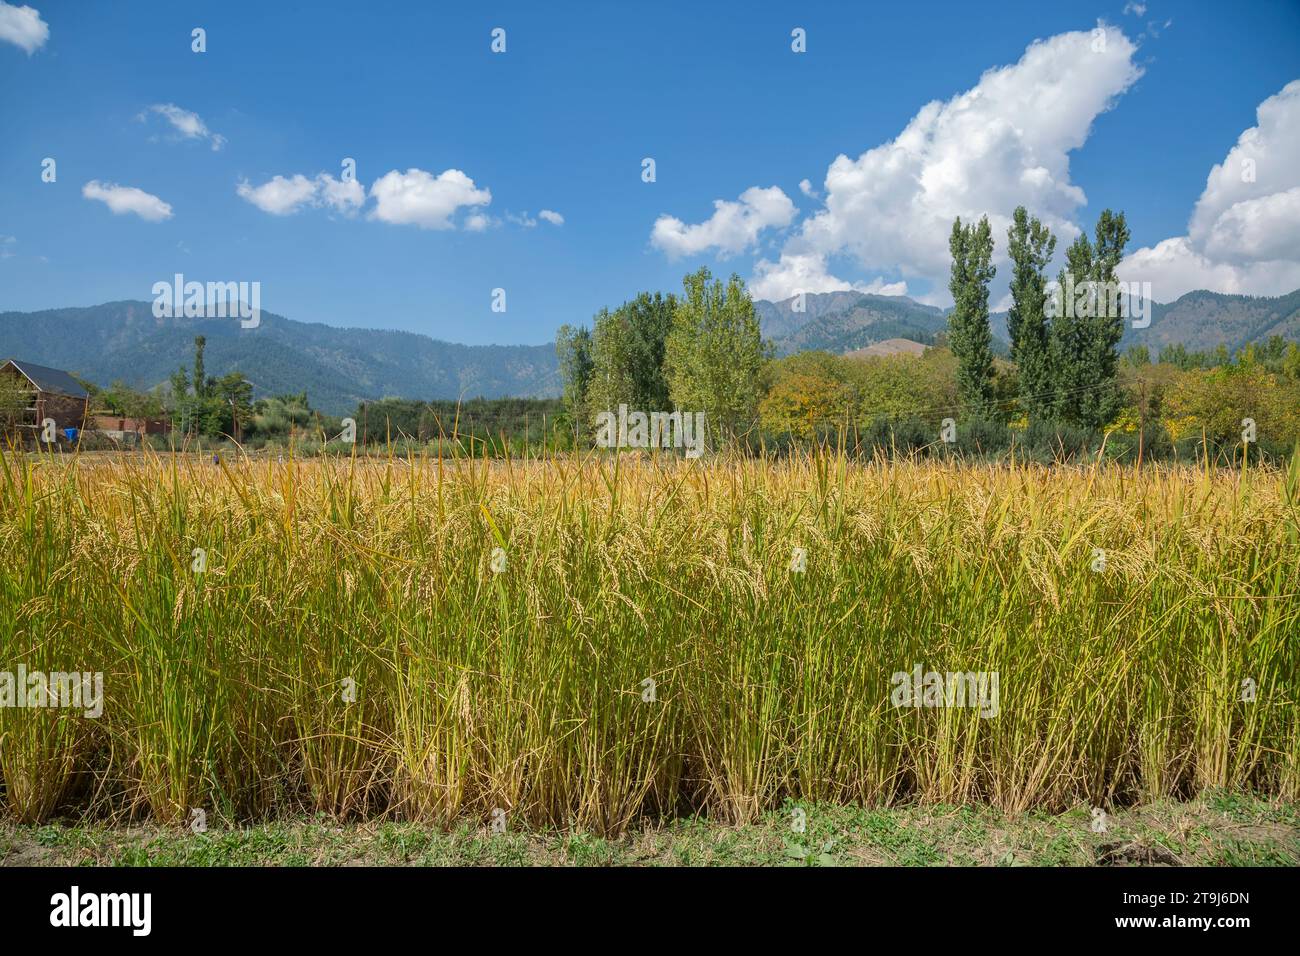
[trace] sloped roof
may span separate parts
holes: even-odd
[[[88,398],[88,393],[68,372],[39,365],[22,360],[12,359],[4,365],[13,365],[34,384],[41,392],[54,393],[81,399]]]

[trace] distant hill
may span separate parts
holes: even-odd
[[[806,294],[804,313],[793,312],[794,298],[779,302],[755,301],[763,336],[774,343],[779,356],[803,350],[820,349],[840,354],[854,352],[896,337],[930,345],[936,334],[947,330],[947,311],[924,305],[906,297],[873,295],[855,292]],[[1134,344],[1147,344],[1154,357],[1164,345],[1182,343],[1189,351],[1212,350],[1222,343],[1232,352],[1251,342],[1262,343],[1273,335],[1300,342],[1300,290],[1278,297],[1260,297],[1192,291],[1171,303],[1153,305],[1150,327],[1136,330],[1128,322],[1120,345],[1121,351]],[[995,312],[989,315],[995,354],[1008,354],[1007,312]]]
[[[353,411],[359,401],[391,396],[422,399],[553,397],[561,392],[554,346],[497,345],[473,346],[450,343],[407,332],[335,327],[292,320],[263,311],[257,329],[242,329],[236,319],[154,318],[150,301],[123,301],[88,307],[0,313],[0,362],[12,356],[74,372],[102,386],[119,379],[136,388],[148,389],[164,381],[178,366],[192,367],[194,336],[206,336],[205,365],[214,377],[238,369],[254,384],[256,397],[306,390],[314,407],[335,415]]]
[[[755,304],[764,338],[773,342],[779,355],[787,355],[799,351],[820,349],[836,353],[851,352],[895,337],[930,344],[937,333],[945,331],[947,326],[945,310],[918,303],[908,297],[879,295],[849,291],[836,292],[804,295],[804,312],[794,312],[795,297],[775,303],[760,299]]]
[[[1257,297],[1196,290],[1188,293],[1171,303],[1152,306],[1149,327],[1136,330],[1128,321],[1119,347],[1121,351],[1138,344],[1148,345],[1153,361],[1163,346],[1182,343],[1189,351],[1211,351],[1223,344],[1232,352],[1251,342],[1261,343],[1276,334],[1293,341],[1300,341],[1300,290],[1278,297]],[[990,314],[990,325],[995,338],[1008,339],[1006,311]]]
[[[243,330],[236,319],[154,318],[150,301],[123,301],[88,307],[0,313],[0,361],[13,357],[73,372],[102,386],[118,379],[143,390],[164,382],[177,367],[192,365],[194,336],[207,337],[206,366],[214,377],[238,369],[254,384],[256,397],[306,390],[314,406],[334,415],[351,412],[359,402],[390,396],[418,399],[553,397],[561,393],[554,345],[460,345],[409,332],[337,327],[297,321],[263,311],[259,328]],[[806,295],[804,312],[793,311],[794,300],[754,302],[763,335],[781,355],[818,348],[840,354],[888,349],[890,340],[909,340],[913,348],[930,344],[947,327],[947,311],[906,298],[848,291]],[[1300,292],[1277,297],[1257,297],[1194,291],[1169,304],[1153,306],[1151,325],[1145,329],[1126,328],[1120,348],[1145,343],[1155,356],[1163,345],[1181,343],[1191,350],[1212,350],[1222,343],[1230,350],[1277,335],[1300,342]],[[990,315],[996,353],[1006,354],[1006,313]]]
[[[1126,328],[1120,347],[1124,349],[1136,344],[1146,344],[1155,358],[1162,346],[1181,343],[1190,351],[1212,350],[1222,343],[1232,352],[1251,342],[1262,343],[1275,334],[1292,341],[1300,341],[1300,289],[1279,297],[1258,297],[1197,291],[1189,292],[1172,303],[1153,306],[1150,327],[1143,329]]]
[[[927,347],[925,344],[902,338],[891,338],[874,344],[865,348],[859,349],[846,353],[846,357],[855,358],[886,357],[901,355],[921,356]]]

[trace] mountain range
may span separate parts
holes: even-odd
[[[1250,343],[1262,343],[1275,334],[1300,343],[1300,289],[1278,297],[1262,297],[1222,294],[1199,290],[1187,293],[1172,303],[1153,306],[1150,326],[1142,330],[1127,327],[1119,348],[1124,349],[1132,345],[1147,345],[1154,360],[1163,346],[1182,343],[1189,351],[1208,351],[1225,344],[1230,353]]]
[[[771,340],[779,356],[817,348],[840,354],[857,351],[895,337],[930,344],[936,335],[946,330],[948,311],[903,297],[843,291],[804,295],[803,312],[795,312],[796,297],[777,302],[755,302],[764,338]],[[1171,304],[1152,304],[1149,327],[1138,329],[1128,322],[1119,349],[1147,344],[1154,358],[1164,345],[1181,343],[1190,351],[1210,351],[1222,344],[1231,352],[1251,342],[1261,343],[1273,335],[1300,342],[1300,289],[1277,298],[1215,293],[1201,290],[1186,293]],[[995,353],[1006,355],[1009,351],[1006,311],[989,315]]]
[[[331,414],[348,414],[361,402],[392,396],[426,399],[518,397],[551,397],[561,393],[554,345],[461,345],[409,332],[337,327],[297,321],[263,311],[258,328],[242,329],[237,319],[155,318],[150,301],[123,301],[82,308],[0,313],[0,361],[15,357],[70,371],[103,386],[120,379],[133,388],[149,389],[163,382],[180,366],[192,367],[195,335],[206,337],[205,364],[208,374],[218,376],[238,368],[253,385],[256,397],[306,391],[314,407]]]
[[[936,334],[947,330],[946,310],[919,303],[905,296],[888,296],[849,291],[825,293],[811,293],[777,302],[758,300],[755,304],[763,337],[772,342],[778,355],[787,355],[806,350],[821,350],[842,353],[864,348],[891,338],[907,339],[927,344],[932,343]]]
[[[134,388],[151,389],[180,367],[192,367],[194,337],[206,336],[205,365],[216,376],[238,369],[252,382],[257,397],[306,390],[314,407],[330,414],[347,414],[361,402],[392,396],[429,400],[438,399],[557,396],[561,387],[554,345],[461,345],[409,332],[327,326],[262,312],[258,328],[244,330],[236,319],[155,318],[150,301],[122,301],[87,307],[0,313],[0,361],[12,357],[70,371],[103,386],[120,379]],[[762,333],[780,355],[818,348],[843,355],[899,338],[929,345],[947,326],[947,311],[903,297],[845,291],[805,295],[800,312],[795,299],[754,302]],[[1274,298],[1193,291],[1168,304],[1153,306],[1149,328],[1127,326],[1120,348],[1145,343],[1155,356],[1163,345],[1181,343],[1191,350],[1211,350],[1222,344],[1230,350],[1277,335],[1300,342],[1300,290]],[[995,351],[1007,354],[1006,312],[990,315]]]

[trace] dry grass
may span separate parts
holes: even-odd
[[[1008,811],[1120,804],[1222,788],[1300,796],[1300,464],[1289,472],[1043,468],[883,461],[862,465],[828,454],[788,462],[660,459],[424,460],[222,463],[168,457],[85,462],[5,455],[0,483],[0,670],[104,671],[104,716],[92,721],[63,710],[0,708],[0,785],[11,820],[42,821],[61,808],[178,823],[199,807],[218,817],[249,819],[308,810],[446,824],[503,808],[513,821],[618,832],[635,819],[701,811],[725,821],[747,821],[791,798],[832,804],[988,803]],[[927,670],[999,672],[999,715],[983,720],[973,708],[893,708],[889,676],[919,664]],[[807,572],[790,573],[792,548],[807,548]],[[207,571],[192,571],[194,548],[206,550]],[[1241,701],[1243,679],[1256,682],[1257,700]],[[505,572],[490,568],[495,547],[506,551]],[[1106,570],[1093,572],[1094,548],[1106,550]]]

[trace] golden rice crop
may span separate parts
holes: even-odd
[[[221,463],[186,456],[82,460],[6,454],[0,484],[0,672],[103,672],[103,715],[94,720],[67,708],[0,707],[0,786],[7,814],[27,822],[78,811],[183,822],[194,809],[239,820],[307,809],[345,816],[385,815],[443,824],[504,810],[509,822],[619,830],[638,817],[700,812],[739,822],[785,801],[990,803],[1011,810],[1122,803],[1225,786],[1300,797],[1300,468],[1235,472],[1178,467],[1076,468],[849,459],[821,452],[789,461],[607,457],[510,460],[328,459]],[[995,717],[968,707],[894,707],[890,676],[919,666],[930,672],[997,672],[1000,700]],[[796,547],[806,550],[806,570],[791,570]]]

